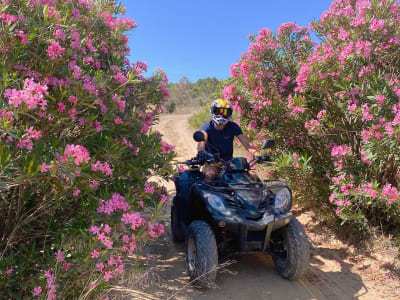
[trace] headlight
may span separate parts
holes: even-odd
[[[291,193],[289,189],[288,188],[284,188],[280,190],[275,194],[275,198],[274,205],[275,213],[284,213],[290,210],[291,204]]]
[[[231,215],[231,210],[226,207],[222,198],[219,196],[215,194],[206,192],[207,193],[204,193],[205,198],[210,206],[218,213],[224,215]]]

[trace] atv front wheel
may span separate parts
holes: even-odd
[[[188,268],[188,271],[192,284],[203,288],[207,288],[211,287],[215,280],[216,276],[216,269],[218,262],[218,257],[217,246],[214,234],[210,226],[205,221],[195,221],[190,224],[186,240],[186,260]]]
[[[273,232],[272,240],[273,244],[272,247],[274,252],[273,259],[279,274],[283,277],[290,280],[296,280],[305,272],[309,264],[310,254],[309,243],[305,232],[302,226],[296,218],[293,218],[286,226],[281,228],[275,232]]]
[[[176,197],[174,197],[173,202],[171,208],[171,227],[172,237],[174,242],[181,242],[185,240],[185,236],[184,233],[180,227],[179,220],[178,207],[176,204]]]

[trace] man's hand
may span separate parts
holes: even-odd
[[[260,156],[260,154],[256,149],[252,148],[251,148],[249,149],[248,150],[248,151],[253,157],[258,156]]]
[[[239,141],[240,141],[250,154],[254,157],[254,156],[258,156],[260,155],[258,151],[251,146],[250,143],[246,137],[242,134],[238,136]]]
[[[205,151],[199,151],[196,157],[196,160],[200,161],[198,162],[203,162],[207,160],[209,156]]]

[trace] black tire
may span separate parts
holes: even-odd
[[[186,259],[190,280],[194,286],[205,288],[209,288],[213,286],[216,278],[216,268],[218,264],[218,256],[216,240],[212,229],[205,221],[195,221],[190,224],[186,238],[185,248],[186,250]]]
[[[283,239],[282,241],[283,251],[273,254],[273,259],[279,274],[283,277],[290,280],[296,280],[305,273],[310,261],[310,251],[308,239],[302,226],[296,218],[294,218],[284,227],[279,229],[277,233],[279,237]]]
[[[173,202],[171,208],[171,229],[172,237],[174,242],[183,242],[185,239],[185,235],[180,226],[179,221],[178,207],[176,204],[176,197],[174,197]]]

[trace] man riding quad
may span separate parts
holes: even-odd
[[[209,287],[215,281],[218,262],[234,254],[259,252],[271,255],[275,263],[277,271],[286,279],[295,280],[305,272],[309,263],[309,246],[306,234],[302,226],[291,212],[292,202],[292,193],[290,187],[280,179],[261,179],[250,171],[255,164],[272,164],[268,154],[259,155],[258,151],[252,147],[238,125],[230,120],[232,113],[231,105],[227,100],[219,99],[213,102],[211,108],[212,120],[202,125],[200,131],[195,132],[193,138],[198,144],[198,155],[184,162],[188,169],[180,171],[174,179],[176,193],[171,208],[171,225],[172,237],[175,242],[185,241],[186,260],[190,279],[196,286]],[[252,158],[249,162],[243,157],[233,157],[233,142],[235,135],[251,154]],[[272,148],[275,144],[274,140],[266,140],[260,148],[259,152]]]
[[[242,144],[252,156],[259,155],[256,149],[251,146],[247,138],[244,136],[242,131],[238,124],[230,120],[232,115],[231,103],[229,101],[222,99],[216,99],[211,105],[210,112],[212,119],[204,123],[199,129],[205,134],[205,141],[199,142],[198,145],[198,153],[197,158],[201,161],[207,158],[207,152],[212,154],[219,153],[220,157],[221,158],[226,161],[231,161],[233,153],[233,143],[234,137],[237,137]],[[207,164],[204,166],[205,180],[210,181],[214,180],[219,174],[223,166],[217,163]]]

